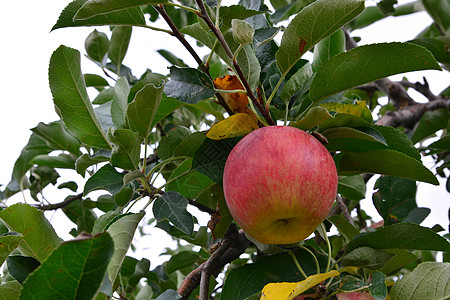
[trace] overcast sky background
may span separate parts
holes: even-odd
[[[55,112],[48,83],[48,65],[51,54],[61,44],[78,49],[82,55],[82,72],[102,74],[97,66],[84,57],[84,40],[93,29],[85,27],[62,29],[50,32],[51,27],[55,24],[60,13],[70,1],[64,0],[52,0],[36,1],[26,0],[24,1],[3,1],[0,5],[0,34],[1,40],[0,55],[2,59],[0,77],[0,110],[1,114],[0,123],[1,144],[0,149],[0,184],[6,185],[10,180],[14,163],[28,140],[31,133],[29,129],[35,127],[40,122],[46,123],[59,119]],[[123,64],[132,68],[134,76],[139,77],[148,67],[154,72],[168,74],[167,62],[155,51],[163,47],[182,57],[185,62],[192,66],[196,65],[185,49],[172,36],[140,28],[134,28],[129,50]],[[410,40],[431,23],[431,19],[423,12],[409,16],[395,18],[391,17],[365,29],[353,33],[363,38],[360,44]],[[419,191],[417,199],[419,206],[432,207],[432,213],[423,224],[430,227],[437,223],[447,229],[448,223],[448,212],[450,205],[450,197],[443,185],[436,187],[429,184],[419,183]],[[449,72],[428,71],[408,73],[407,77],[412,81],[422,81],[423,76],[427,77],[433,93],[437,94],[450,84]],[[58,184],[70,180],[84,182],[83,178],[72,171],[59,172],[66,177],[58,179]],[[362,203],[368,213],[377,219],[381,219],[373,207],[370,195]],[[52,202],[61,202],[66,192],[59,193],[55,188],[54,192],[47,192],[46,197]],[[67,226],[57,227],[57,232],[64,240],[69,238]],[[17,195],[8,200],[8,204],[23,200],[22,195]],[[110,36],[109,27],[97,28]],[[164,245],[152,247],[158,254]],[[413,98],[425,100],[414,92]],[[201,56],[207,53],[206,49],[200,49]],[[374,5],[376,1],[367,1],[368,5]],[[66,219],[60,218],[63,223],[71,223]],[[399,0],[400,5],[410,0]],[[51,219],[60,217],[47,214]],[[402,76],[394,76],[393,80],[398,80]],[[222,3],[228,5],[229,0]],[[28,203],[33,203],[30,197]],[[425,162],[429,168],[430,163]],[[74,226],[70,224],[69,229]]]

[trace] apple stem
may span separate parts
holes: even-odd
[[[327,244],[328,251],[328,255],[327,266],[325,272],[325,273],[328,272],[331,264],[331,245],[328,237],[326,233],[326,229],[323,223],[320,225],[324,234],[323,235]]]
[[[305,279],[308,277],[300,265],[298,260],[293,251],[291,250],[290,249],[289,254],[292,258],[293,259],[295,264],[302,275]]]
[[[318,274],[322,273],[320,271],[320,266],[318,260],[316,256],[311,250],[306,247],[302,245],[298,246],[312,255],[311,256],[313,257],[315,263],[316,269],[316,273]]]

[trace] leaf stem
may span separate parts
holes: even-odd
[[[308,277],[300,265],[298,260],[296,256],[295,255],[292,250],[289,250],[289,254],[292,258],[295,264],[302,275],[305,279]]]
[[[189,170],[180,174],[180,175],[175,176],[175,177],[168,180],[162,185],[154,191],[154,193],[158,193],[165,187],[171,183],[193,172],[194,170],[192,169],[190,170]]]
[[[316,269],[316,273],[318,274],[322,273],[320,271],[320,266],[318,260],[316,256],[311,250],[306,247],[302,245],[298,246],[312,255],[310,256],[312,256],[315,263]]]
[[[326,233],[326,229],[323,223],[321,223],[320,227],[321,227],[324,234],[324,238],[327,244],[328,252],[328,257],[327,264],[326,268],[325,273],[329,271],[331,263],[331,245],[328,237]]]
[[[216,92],[223,93],[238,93],[247,94],[247,91],[238,89],[239,90],[227,90],[219,89],[215,89]]]

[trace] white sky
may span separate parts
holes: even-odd
[[[48,82],[48,62],[53,51],[61,44],[78,49],[84,55],[84,40],[93,29],[84,27],[63,29],[50,32],[61,11],[71,1],[63,0],[51,0],[37,1],[25,0],[23,1],[3,1],[0,5],[0,33],[1,41],[0,54],[2,58],[0,77],[0,134],[2,142],[0,148],[0,184],[6,185],[10,180],[14,162],[27,142],[31,133],[29,129],[34,127],[41,121],[47,123],[58,119],[54,109]],[[132,68],[134,75],[138,77],[148,68],[155,72],[167,74],[167,63],[155,51],[163,47],[182,57],[190,66],[195,66],[194,61],[172,36],[143,29],[134,29],[130,47],[124,64]],[[415,15],[398,18],[389,18],[377,24],[355,33],[363,37],[362,43],[405,41],[411,39],[432,22],[424,12]],[[448,223],[449,195],[445,190],[445,186],[436,187],[423,183],[419,183],[418,206],[432,207],[432,213],[423,224],[430,227],[437,223],[447,229]],[[426,76],[434,93],[438,93],[450,84],[450,76],[448,72],[429,71],[409,73],[407,77],[412,81],[419,80]],[[96,73],[101,74],[95,64],[83,57],[82,62],[83,73]],[[60,173],[66,175],[65,179],[60,179],[58,183],[71,180],[83,180],[73,171]],[[369,197],[362,202],[370,216],[377,216]],[[60,194],[51,192],[45,195],[53,202],[60,202],[64,193]],[[57,233],[67,240],[67,231]],[[18,195],[10,201],[22,201],[22,197]],[[109,29],[104,27],[99,29],[109,35]],[[373,5],[376,1],[367,1]],[[400,3],[411,2],[399,0]],[[201,55],[206,53],[203,48]],[[393,78],[400,79],[401,75]]]

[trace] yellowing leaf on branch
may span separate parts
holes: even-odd
[[[253,117],[248,114],[244,113],[237,113],[217,123],[207,132],[206,136],[211,139],[218,140],[240,136],[246,135],[259,127],[256,121]]]
[[[220,93],[223,98],[228,106],[233,112],[237,113],[241,113],[246,112],[248,102],[248,98],[246,93]],[[216,78],[214,81],[216,88],[224,90],[245,90],[238,78],[234,75],[227,75],[225,76]]]
[[[362,118],[366,121],[370,123],[371,123],[373,119],[370,111],[367,106],[365,101],[356,101],[356,103],[354,104],[337,103],[331,102],[320,104],[320,106],[325,108],[329,111],[334,111],[340,113],[344,113],[358,116]]]
[[[263,288],[262,293],[260,300],[291,300],[295,297],[325,280],[339,275],[340,274],[337,270],[333,270],[326,273],[313,275],[300,282],[286,283],[288,282],[278,283],[269,283]]]

